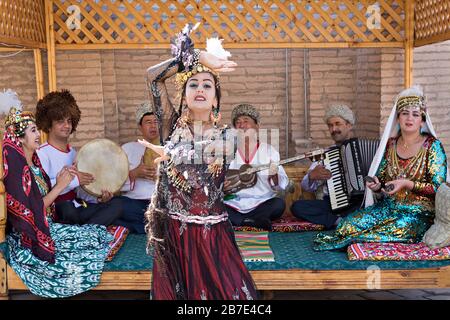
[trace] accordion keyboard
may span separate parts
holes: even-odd
[[[341,159],[340,155],[340,151],[339,147],[329,151],[325,154],[324,165],[327,169],[331,171],[332,176],[327,182],[328,191],[329,193],[332,210],[336,210],[347,207],[349,204],[349,198],[346,184],[344,178],[344,170]]]

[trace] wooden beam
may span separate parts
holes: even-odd
[[[7,37],[3,36],[0,36],[0,42],[12,45],[18,45],[23,46],[29,48],[39,48],[44,49],[45,47],[45,43],[41,43],[24,39],[12,38]]]
[[[254,43],[250,42],[240,43],[225,43],[224,45],[225,49],[253,49],[268,48],[272,49],[279,48],[404,48],[404,41],[400,42],[331,42],[333,43],[319,42],[292,43],[290,42],[268,43]],[[130,49],[170,49],[170,44],[56,44],[56,49],[61,50],[107,50]],[[205,47],[205,44],[200,42],[195,44],[198,47]]]
[[[3,181],[3,176],[4,172],[3,165],[3,152],[0,152],[0,243],[5,241],[6,236],[5,234],[6,230],[7,212],[6,198],[5,187]],[[0,150],[3,150],[2,140],[1,142],[0,140]]]
[[[7,265],[6,260],[1,252],[0,253],[0,300],[4,300],[8,299],[8,292]]]
[[[56,58],[55,41],[54,30],[53,7],[53,0],[45,0],[45,19],[46,31],[47,53],[48,63],[49,91],[56,91]]]
[[[37,98],[38,100],[44,97],[45,93],[44,88],[44,81],[42,63],[42,57],[40,49],[34,49],[33,52],[34,52],[35,74],[36,78],[37,94]],[[46,142],[48,137],[46,133],[42,131],[41,132],[40,140],[42,144],[43,143]]]
[[[405,45],[404,49],[405,51],[404,74],[404,85],[406,89],[411,86],[413,82],[413,60],[414,38],[414,0],[405,0]]]
[[[34,55],[35,71],[36,80],[37,94],[37,98],[38,100],[44,97],[44,81],[42,63],[42,57],[40,49],[34,49],[33,51]]]
[[[368,289],[368,275],[367,270],[313,270],[294,269],[290,270],[266,270],[250,271],[258,290],[316,290],[357,289]],[[375,289],[413,289],[448,288],[450,284],[450,266],[445,267],[417,269],[389,270],[380,270],[380,287]],[[100,284],[93,290],[149,290],[151,283],[151,271],[106,271],[102,274]],[[8,288],[11,290],[27,290],[26,286],[8,265],[7,269],[8,281]]]
[[[416,47],[424,46],[425,45],[432,44],[445,41],[448,40],[450,40],[450,31],[448,32],[430,37],[424,38],[426,39],[415,40],[414,45]]]

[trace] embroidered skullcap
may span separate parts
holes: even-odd
[[[348,106],[344,104],[339,104],[341,105],[334,105],[330,107],[327,109],[325,114],[324,121],[326,122],[332,117],[339,117],[345,120],[354,126],[355,122],[355,118],[353,112]]]
[[[256,123],[259,123],[260,115],[256,108],[253,106],[249,104],[241,104],[239,105],[238,105],[233,109],[231,117],[233,126],[235,126],[235,123],[237,119],[241,116],[248,116],[253,119]]]
[[[145,102],[138,105],[136,111],[136,120],[137,124],[140,124],[143,117],[147,114],[152,113],[154,112],[152,107],[150,103],[149,102]]]

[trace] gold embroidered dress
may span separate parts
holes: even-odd
[[[446,180],[447,170],[446,154],[440,141],[429,135],[416,155],[408,159],[402,159],[397,155],[396,148],[398,138],[391,138],[388,142],[384,155],[378,170],[377,175],[382,183],[398,179],[407,179],[414,182],[414,188],[410,191],[402,190],[391,196],[385,195],[383,199],[375,204],[366,208],[358,210],[341,220],[333,235],[322,233],[318,234],[314,240],[314,249],[318,251],[344,248],[352,243],[361,242],[398,242],[413,243],[421,241],[424,234],[431,225],[434,218],[434,212],[435,194],[440,185]]]

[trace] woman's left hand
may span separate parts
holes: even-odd
[[[221,58],[218,57],[212,54],[202,50],[200,54],[199,62],[207,67],[212,69],[217,72],[227,72],[234,71],[237,65],[238,64],[233,61]]]
[[[165,154],[164,151],[164,146],[155,145],[143,139],[139,139],[138,142],[148,148],[149,148],[161,156],[157,158],[153,161],[157,164],[162,161],[165,161],[170,159],[170,157]]]
[[[414,184],[412,181],[405,179],[398,179],[396,180],[390,181],[386,183],[386,186],[391,185],[393,185],[393,189],[389,191],[386,191],[386,187],[381,189],[385,194],[392,195],[402,190],[403,189],[412,190]]]

